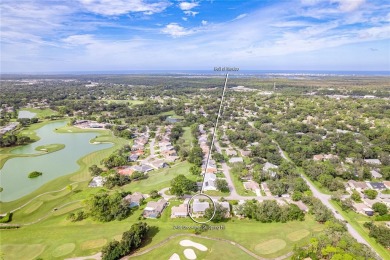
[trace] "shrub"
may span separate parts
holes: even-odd
[[[28,178],[35,178],[42,175],[42,172],[34,171],[30,173],[29,172]]]

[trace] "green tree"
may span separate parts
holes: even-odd
[[[183,195],[188,193],[195,192],[197,189],[196,182],[192,181],[188,179],[183,175],[178,175],[178,176],[171,180],[171,186],[170,190],[171,194],[173,194],[179,196],[183,196]]]
[[[226,218],[226,213],[227,215],[228,210],[220,204],[218,203],[216,203],[215,208],[215,213],[213,219],[211,221],[216,223],[221,221]],[[213,207],[209,207],[205,212],[205,218],[210,219],[211,219],[212,216],[214,212],[214,208]]]
[[[98,176],[104,171],[96,165],[93,165],[88,168],[91,175],[94,176]]]
[[[190,167],[190,173],[194,175],[198,175],[197,176],[201,174],[201,167],[197,166],[198,165],[194,165]]]
[[[303,195],[302,192],[298,191],[294,191],[294,193],[292,195],[292,199],[293,201],[297,201],[301,200]]]
[[[382,215],[386,215],[388,213],[388,209],[386,205],[386,204],[378,202],[377,202],[373,204],[372,208],[375,212],[379,212],[377,213],[382,216]]]
[[[356,202],[361,202],[361,197],[358,191],[354,190],[353,191],[351,197],[352,200]]]
[[[370,189],[366,190],[365,189],[364,193],[367,197],[368,198],[372,200],[376,198],[378,194],[379,193],[375,190]]]
[[[223,192],[229,192],[229,187],[227,181],[224,179],[217,179],[216,181],[216,185],[217,189]]]

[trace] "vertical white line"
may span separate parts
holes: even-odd
[[[211,156],[212,150],[214,144],[216,132],[218,125],[219,120],[223,104],[224,98],[225,93],[227,84],[228,77],[228,73],[227,72],[225,79],[224,87],[223,89],[221,101],[219,108],[219,109],[216,122],[214,128],[212,140],[209,150],[209,153],[207,158],[205,170],[202,183],[202,187],[200,193],[203,193],[204,182],[205,176],[206,175],[209,162]]]

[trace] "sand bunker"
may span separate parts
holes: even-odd
[[[180,260],[180,258],[178,254],[174,253],[169,259],[170,260]]]
[[[193,260],[197,258],[195,253],[193,249],[185,249],[183,253],[184,253],[185,257],[190,260]]]
[[[187,246],[193,247],[201,251],[207,251],[207,247],[201,244],[194,242],[190,240],[181,240],[180,243],[181,246],[189,247]]]

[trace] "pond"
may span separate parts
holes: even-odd
[[[28,118],[30,119],[35,117],[36,115],[37,114],[29,111],[23,110],[21,110],[20,112],[19,110],[18,117],[19,118]]]
[[[22,197],[34,191],[44,184],[54,179],[77,171],[80,167],[76,161],[84,156],[99,150],[105,149],[114,146],[111,143],[91,144],[90,140],[96,137],[98,132],[78,133],[58,133],[54,132],[55,129],[65,126],[67,122],[61,121],[47,124],[35,131],[41,139],[37,142],[14,149],[11,153],[18,154],[42,154],[42,155],[30,157],[18,157],[9,159],[0,171],[0,186],[4,189],[0,194],[0,200],[4,202],[11,201]],[[66,148],[52,153],[43,153],[35,150],[36,147],[49,144],[64,144]],[[28,178],[28,174],[33,171],[38,171],[43,173],[43,175],[32,179]]]

